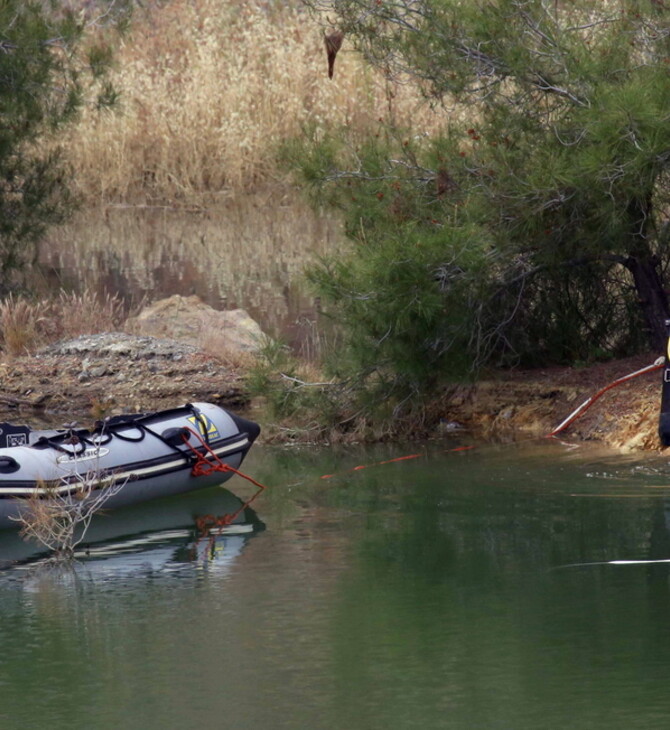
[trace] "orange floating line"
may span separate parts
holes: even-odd
[[[407,455],[380,462],[378,462],[378,465],[382,465],[411,459],[420,458],[423,454],[410,454],[412,455]]]
[[[418,453],[406,455],[383,461],[370,464],[360,465],[354,467],[339,474],[342,475],[362,470],[376,466],[385,465],[420,458],[424,456],[424,454]],[[467,451],[476,448],[475,444],[468,446],[463,446],[447,450],[447,452],[456,452]],[[319,479],[328,479],[339,475],[337,474],[326,474],[319,477]]]

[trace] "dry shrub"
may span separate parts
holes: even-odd
[[[25,499],[19,517],[11,518],[21,526],[20,535],[27,540],[32,540],[52,551],[56,559],[71,560],[74,556],[74,550],[84,539],[94,515],[100,511],[108,499],[119,493],[126,484],[127,480],[116,482],[112,479],[103,477],[99,468],[80,474],[73,468],[70,482],[65,476],[61,482],[52,483],[38,482],[34,493]]]
[[[242,350],[230,346],[229,338],[226,334],[225,330],[215,330],[212,328],[207,328],[199,333],[198,340],[198,345],[199,349],[213,357],[227,367],[234,370],[239,369],[246,369],[252,366],[256,360],[255,352]]]
[[[26,298],[9,295],[4,301],[0,302],[0,334],[3,350],[8,354],[14,356],[23,355],[31,351],[42,342],[44,327],[48,320],[48,306],[43,302],[32,302]]]
[[[74,337],[85,334],[93,334],[118,330],[125,319],[125,311],[123,303],[118,294],[101,293],[97,294],[90,289],[86,289],[80,293],[68,293],[61,291],[57,299],[50,304],[52,338],[58,339]]]
[[[279,178],[274,155],[279,142],[300,132],[305,123],[316,127],[317,131],[346,125],[353,130],[370,130],[381,117],[423,130],[436,126],[436,117],[411,87],[387,82],[345,45],[337,58],[334,80],[329,81],[322,32],[314,18],[294,3],[272,3],[250,0],[176,0],[162,7],[156,6],[138,14],[132,31],[119,50],[115,83],[124,94],[120,114],[101,117],[87,112],[71,136],[68,154],[76,169],[81,193],[91,202],[130,201],[157,199],[193,202],[202,194],[246,191]]]
[[[56,299],[36,301],[20,296],[10,295],[0,303],[0,341],[3,351],[7,354],[13,356],[25,355],[60,339],[115,330],[119,329],[125,318],[125,312],[121,299],[116,295],[103,294],[98,295],[87,289],[80,294],[61,292]]]

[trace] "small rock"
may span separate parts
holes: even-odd
[[[49,397],[45,394],[38,391],[31,393],[28,399],[32,406],[38,406],[44,402]]]
[[[440,419],[438,426],[438,431],[445,433],[453,432],[463,430],[464,426],[456,421],[449,421],[445,419]]]

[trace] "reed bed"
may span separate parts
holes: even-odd
[[[95,334],[119,329],[126,318],[126,312],[122,300],[116,295],[98,294],[87,288],[81,293],[72,293],[62,292],[55,298],[38,300],[17,295],[10,295],[0,302],[0,348],[5,355],[18,356],[34,353],[39,348],[63,339],[71,338],[85,334]]]
[[[131,30],[118,50],[114,82],[123,93],[119,112],[102,116],[86,111],[67,142],[67,152],[75,170],[78,185],[86,203],[171,201],[186,205],[201,202],[203,197],[232,196],[283,180],[276,163],[276,150],[281,141],[299,134],[307,124],[318,133],[346,125],[353,133],[371,131],[382,119],[423,131],[436,127],[438,118],[415,90],[401,84],[391,84],[367,66],[346,42],[337,58],[333,80],[328,79],[323,33],[316,20],[297,3],[254,0],[176,0],[138,12]]]

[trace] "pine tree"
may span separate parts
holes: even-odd
[[[318,143],[303,168],[346,213],[357,246],[344,258],[316,268],[311,275],[354,337],[360,371],[391,371],[418,386],[456,368],[459,360],[471,367],[488,362],[536,364],[626,354],[645,346],[662,352],[669,309],[663,277],[670,261],[668,246],[670,198],[670,11],[654,0],[619,0],[608,2],[537,0],[377,0],[338,0],[310,5],[325,14],[368,59],[390,76],[409,76],[442,115],[446,132],[424,144],[395,130],[359,146],[354,157],[340,138]],[[405,272],[396,283],[388,279],[400,261]],[[414,371],[399,357],[410,358],[413,349]]]
[[[110,49],[104,38],[106,27],[125,21],[127,8],[120,3],[100,3],[92,5],[90,15],[67,8],[65,3],[4,0],[0,6],[0,291],[7,291],[15,280],[11,277],[35,257],[37,244],[49,225],[62,221],[75,204],[68,186],[70,172],[57,146],[57,137],[75,117],[83,104],[90,103],[102,108],[115,104],[116,92],[104,78],[111,61]]]

